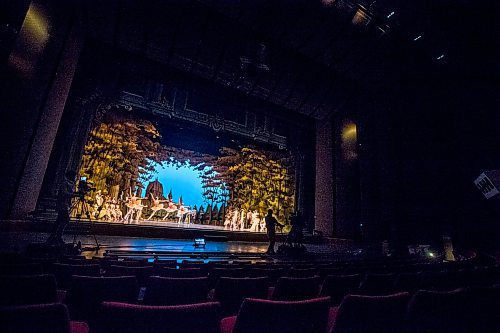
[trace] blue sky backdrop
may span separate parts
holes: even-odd
[[[200,174],[191,166],[183,166],[178,168],[171,165],[157,165],[155,171],[157,175],[152,180],[158,179],[158,181],[163,185],[164,195],[166,198],[171,188],[172,189],[173,201],[177,203],[179,202],[179,197],[182,195],[184,205],[193,207],[195,204],[198,208],[201,205],[206,206],[202,193],[203,191]],[[145,189],[143,192],[143,197],[145,194]]]

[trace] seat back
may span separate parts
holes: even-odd
[[[332,305],[338,305],[347,294],[352,294],[357,293],[362,278],[362,274],[352,274],[350,275],[330,275],[326,277],[321,287],[320,296],[324,297],[326,296],[330,296]]]
[[[92,322],[96,317],[102,301],[117,301],[131,303],[136,302],[138,294],[138,283],[135,276],[112,277],[98,277],[78,276],[74,275],[72,279],[71,285],[67,293],[66,302],[68,306],[71,318],[74,320],[82,320],[87,321],[92,327]]]
[[[68,311],[65,305],[60,303],[51,303],[47,304],[42,304],[18,306],[6,307],[0,307],[0,332],[5,333],[69,333],[70,327]]]
[[[311,277],[315,276],[320,274],[319,273],[317,269],[313,267],[305,268],[297,268],[293,267],[288,270],[286,276],[293,277]]]
[[[301,333],[316,332],[325,332],[328,319],[330,301],[328,297],[299,301],[277,301],[247,298],[245,299],[237,316],[234,326],[233,333],[277,332]]]
[[[467,302],[471,319],[471,331],[478,332],[500,332],[500,317],[498,313],[500,310],[500,287],[474,287],[466,288],[467,298]]]
[[[286,274],[287,269],[279,267],[275,268],[269,267],[253,267],[251,268],[246,270],[249,277],[268,277],[271,283],[275,283],[279,277],[285,276]]]
[[[254,278],[242,278],[220,277],[214,291],[214,298],[221,303],[222,311],[224,316],[229,315],[233,315],[237,313],[242,303],[245,298],[253,298],[266,299],[268,291],[268,278],[264,277]]]
[[[401,292],[406,291],[412,293],[416,292],[417,290],[421,289],[420,274],[422,273],[416,272],[402,272],[397,275],[394,282],[394,291]]]
[[[319,293],[320,285],[320,276],[313,276],[315,277],[297,278],[287,277],[283,277],[279,278],[277,282],[274,290],[272,296],[273,300],[293,301],[310,299],[318,297]]]
[[[179,269],[167,267],[163,267],[160,272],[160,275],[165,277],[182,278],[186,278],[205,277],[208,275],[205,270],[204,270],[200,268],[181,268]]]
[[[8,263],[10,264],[0,264],[0,275],[39,275],[43,274],[43,269],[41,263],[26,263],[14,264]]]
[[[214,333],[218,332],[220,317],[220,305],[216,302],[210,302],[186,305],[166,306],[154,306],[131,304],[112,302],[103,302],[101,309],[101,313],[97,328],[98,332],[116,332],[125,333],[148,332],[163,333],[161,332],[182,333],[190,332],[203,333]]]
[[[237,267],[235,268],[213,268],[210,272],[209,274],[210,284],[211,287],[215,286],[217,282],[220,277],[228,277],[241,278],[246,276],[248,271],[242,268]]]
[[[0,306],[36,304],[56,302],[57,295],[56,278],[52,275],[21,275],[17,276],[14,275],[10,276],[0,276]]]
[[[188,278],[174,278],[153,276],[149,278],[146,284],[146,291],[144,297],[144,304],[151,305],[173,305],[198,303],[207,301],[208,287],[208,277]]]
[[[408,332],[416,333],[425,332],[469,332],[468,326],[470,315],[467,310],[467,299],[465,291],[461,289],[450,291],[435,291],[421,290],[415,293],[409,302],[407,314],[407,322]]]
[[[56,277],[57,283],[58,288],[66,290],[70,287],[72,275],[89,276],[100,276],[100,266],[97,264],[82,264],[80,265],[55,263],[52,267],[53,272]]]
[[[148,278],[152,275],[154,270],[153,266],[124,266],[112,265],[107,269],[106,274],[108,276],[136,276],[137,279],[140,286],[145,286]]]
[[[367,273],[361,282],[359,288],[359,293],[363,295],[386,295],[390,294],[394,292],[394,282],[396,275],[391,273],[387,274],[379,274]]]
[[[391,332],[398,333],[404,331],[404,321],[407,305],[409,298],[409,293],[405,292],[383,296],[349,295],[345,296],[338,309],[333,328],[332,333],[342,333],[347,332],[352,333],[375,332]]]

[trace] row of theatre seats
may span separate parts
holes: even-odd
[[[499,308],[499,267],[493,264],[486,265],[471,261],[458,264],[425,264],[408,261],[396,262],[349,263],[345,262],[293,263],[272,263],[254,264],[247,262],[208,264],[200,262],[149,262],[131,260],[119,261],[115,259],[85,260],[78,258],[61,258],[58,263],[47,259],[4,263],[0,267],[0,332],[87,332],[90,326],[91,332],[308,332],[491,332],[500,331],[496,312]]]

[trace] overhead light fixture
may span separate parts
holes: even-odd
[[[336,1],[337,0],[321,0],[322,4],[326,7],[333,5]]]
[[[387,19],[391,18],[395,13],[393,10],[391,13],[387,15]]]
[[[258,60],[257,67],[258,68],[265,71],[269,71],[268,60],[268,54],[266,45],[262,43],[258,44],[258,48],[259,48],[257,56]]]
[[[243,71],[248,71],[253,67],[265,71],[271,70],[268,64],[268,53],[267,46],[262,43],[258,43],[257,45],[253,44],[249,44],[247,47],[246,55],[240,56],[240,69]]]
[[[445,56],[446,55],[442,54],[435,59],[439,60],[442,60]]]
[[[422,37],[422,35],[420,35],[416,36],[413,40],[413,41],[417,41],[421,39]]]
[[[352,19],[352,24],[360,26],[368,26],[371,21],[372,18],[368,13],[363,7],[359,7],[361,8],[358,8],[355,14]]]

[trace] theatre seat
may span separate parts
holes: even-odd
[[[0,276],[0,306],[36,304],[43,303],[53,303],[57,301],[57,293],[56,280],[53,275],[23,275],[17,276],[14,275],[10,276]]]
[[[85,320],[92,328],[92,323],[96,318],[100,310],[100,305],[102,301],[115,301],[132,303],[137,301],[139,287],[135,276],[115,277],[99,277],[73,276],[71,286],[68,291],[66,300],[72,320]]]
[[[376,274],[368,273],[361,282],[359,288],[359,293],[363,295],[386,295],[390,294],[394,292],[394,282],[396,275],[391,273],[387,274]]]
[[[500,318],[499,314],[500,308],[500,286],[496,287],[490,286],[492,287],[471,287],[466,289],[468,310],[471,321],[471,331],[478,332],[500,332]]]
[[[397,292],[401,292],[406,291],[412,293],[416,292],[417,290],[421,289],[421,273],[417,272],[409,272],[405,273],[401,273],[396,276],[394,283],[394,290]]]
[[[383,296],[350,295],[345,296],[337,310],[331,333],[342,333],[389,332],[398,333],[404,331],[404,321],[409,294],[405,292]]]
[[[106,272],[106,276],[136,276],[137,279],[140,286],[145,286],[147,279],[152,275],[154,270],[153,266],[125,266],[111,265]]]
[[[187,278],[204,277],[208,276],[207,272],[203,269],[199,268],[181,268],[179,269],[167,267],[163,267],[160,271],[160,275],[166,277],[183,278]]]
[[[213,287],[215,286],[217,282],[220,277],[228,277],[241,278],[246,276],[247,275],[247,271],[245,269],[237,267],[238,268],[214,268],[210,271],[209,276],[210,286]]]
[[[51,303],[49,304],[43,304],[19,306],[7,307],[0,307],[0,332],[5,333],[89,333],[89,326],[84,322],[70,321],[67,308],[64,304],[58,303]]]
[[[220,311],[220,304],[216,302],[210,302],[186,305],[166,306],[153,306],[121,303],[115,302],[103,302],[101,309],[100,318],[95,331],[99,333],[137,333],[142,332],[167,333],[215,333],[219,331]]]
[[[421,290],[415,293],[409,302],[407,314],[407,322],[408,332],[413,333],[436,332],[448,332],[461,333],[470,332],[470,315],[467,305],[467,295],[464,289],[458,289],[451,291],[433,291]]]
[[[330,275],[326,277],[323,283],[321,288],[320,295],[322,297],[330,296],[332,305],[339,305],[343,298],[348,294],[352,294],[357,293],[362,277],[360,274],[353,274],[349,275]]]
[[[199,303],[207,301],[208,287],[208,277],[188,278],[174,278],[153,276],[149,278],[146,284],[146,291],[144,297],[144,304],[151,305],[173,305]]]
[[[221,304],[223,315],[227,316],[236,314],[245,298],[258,298],[263,299],[267,298],[268,290],[268,278],[264,277],[254,278],[242,278],[220,277],[214,291],[214,299],[220,302]]]
[[[247,298],[243,303],[237,316],[227,317],[221,320],[220,333],[261,333],[276,332],[299,333],[320,333],[326,331],[329,313],[329,307],[330,301],[329,297],[299,301],[277,301]]]
[[[312,277],[318,275],[319,275],[319,273],[317,269],[313,267],[299,268],[295,268],[293,267],[288,270],[286,276],[291,277],[301,278],[308,277]]]
[[[66,290],[70,287],[72,275],[89,276],[100,276],[100,266],[97,264],[83,264],[79,265],[71,264],[65,264],[55,263],[52,267],[53,272],[56,277],[58,289]]]
[[[297,278],[287,277],[283,277],[279,278],[277,282],[271,297],[274,300],[283,300],[290,301],[303,300],[310,299],[318,297],[320,289],[320,276],[315,276],[313,277]]]
[[[0,264],[0,275],[39,275],[43,274],[43,266],[39,263],[23,263],[15,264],[12,263],[8,264]]]

